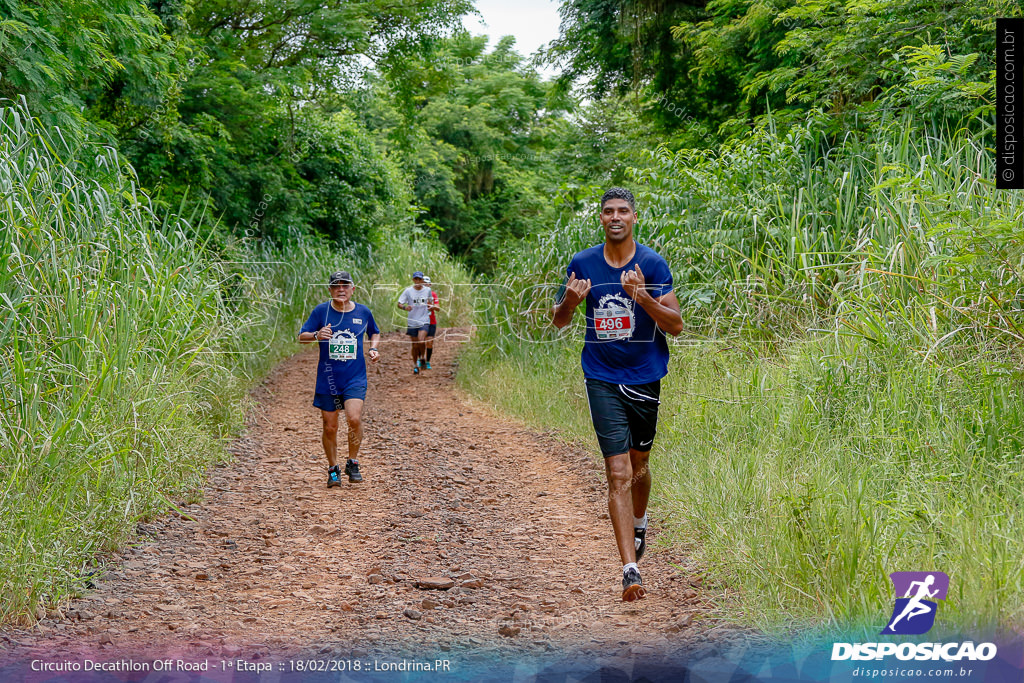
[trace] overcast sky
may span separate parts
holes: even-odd
[[[539,48],[557,37],[560,20],[558,13],[559,2],[552,0],[476,0],[476,6],[482,17],[482,22],[478,17],[467,16],[463,18],[463,24],[470,33],[476,35],[486,35],[490,37],[489,46],[493,47],[503,35],[513,35],[516,39],[516,51],[525,56],[530,56]],[[545,68],[543,75],[550,78],[555,72]]]

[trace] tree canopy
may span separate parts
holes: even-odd
[[[25,98],[32,111],[70,136],[96,134],[122,151],[163,207],[204,210],[219,224],[221,233],[285,240],[295,233],[314,232],[346,244],[370,244],[382,228],[437,234],[449,251],[480,272],[493,269],[505,244],[545,230],[587,208],[604,185],[623,182],[650,161],[644,150],[713,149],[768,118],[781,131],[820,110],[837,132],[871,128],[874,121],[910,114],[920,124],[949,125],[991,108],[994,17],[1018,12],[1011,0],[568,0],[561,5],[561,36],[533,60],[519,53],[511,36],[492,41],[464,33],[460,17],[473,10],[470,0],[387,1],[82,0],[71,3],[0,0],[0,97]],[[559,76],[547,82],[538,73],[538,60],[556,66]]]

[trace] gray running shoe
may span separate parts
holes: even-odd
[[[327,487],[329,488],[341,485],[340,468],[336,465],[328,468],[328,478]]]
[[[638,570],[631,568],[624,572],[622,582],[623,588],[622,599],[626,602],[630,602],[644,598],[646,595],[646,591],[642,584],[642,580]]]
[[[357,460],[348,459],[345,468],[345,472],[351,483],[358,483],[363,481],[363,478],[359,470],[359,464]]]

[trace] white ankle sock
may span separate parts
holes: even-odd
[[[637,563],[633,562],[634,563],[629,563],[623,566],[623,574],[625,574],[629,569],[633,569],[638,571],[638,567]]]
[[[645,511],[644,517],[638,518],[634,517],[634,529],[645,529],[648,524],[648,516]]]

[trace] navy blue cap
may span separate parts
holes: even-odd
[[[417,279],[415,278],[420,278],[420,279],[424,278],[424,275],[422,271],[416,271],[412,274],[412,278]]]

